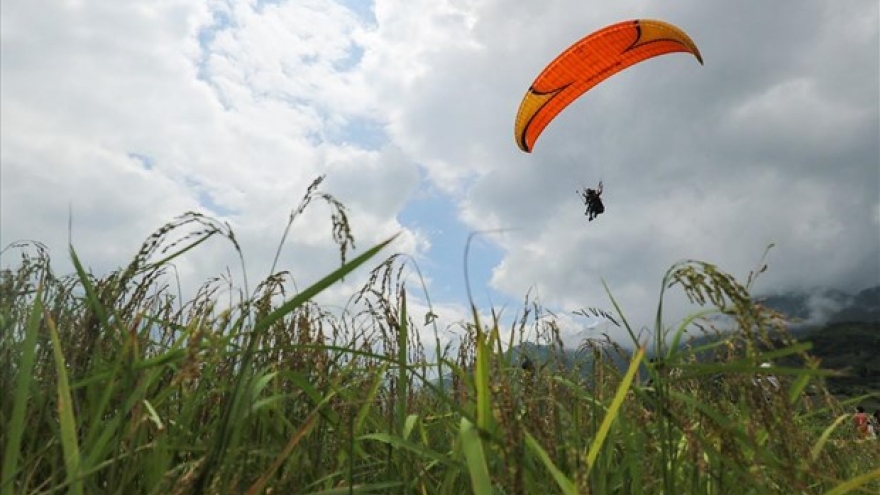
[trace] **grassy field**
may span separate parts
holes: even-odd
[[[199,215],[186,215],[152,235],[128,267],[99,278],[87,272],[71,247],[76,273],[61,278],[52,273],[48,256],[35,244],[8,248],[5,257],[20,256],[0,280],[0,357],[2,476],[0,495],[43,493],[98,494],[304,493],[533,494],[805,494],[880,493],[880,441],[855,441],[849,405],[838,402],[823,386],[823,374],[806,345],[793,340],[767,350],[767,332],[779,332],[773,313],[751,303],[747,287],[711,264],[689,261],[672,266],[663,281],[664,291],[684,291],[696,306],[694,316],[681,322],[664,322],[660,293],[654,342],[638,342],[627,367],[614,360],[615,343],[586,340],[580,350],[589,368],[554,365],[524,366],[511,350],[526,339],[560,349],[558,324],[537,306],[524,305],[512,329],[480,319],[476,311],[460,344],[427,352],[414,328],[426,322],[408,312],[406,284],[398,276],[403,257],[382,258],[385,242],[343,263],[341,267],[309,288],[293,293],[282,276],[270,277],[236,301],[221,295],[224,281],[209,281],[191,301],[182,302],[168,286],[168,262],[213,236],[235,237],[221,225]],[[351,271],[372,269],[370,281],[355,297],[357,310],[340,315],[310,301]],[[714,331],[705,317],[724,312],[736,330],[703,349],[683,345],[684,328]],[[801,368],[774,368],[780,387],[760,379],[760,362],[796,355],[809,365]],[[333,233],[344,249],[350,239],[342,206],[337,204]],[[199,228],[176,244],[167,240],[183,226]],[[627,320],[613,302],[608,310],[624,328]],[[694,357],[714,352],[713,362]]]

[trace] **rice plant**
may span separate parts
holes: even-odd
[[[527,299],[509,329],[492,313],[459,323],[462,339],[450,347],[419,340],[418,324],[437,325],[430,313],[423,323],[407,309],[412,260],[396,254],[379,255],[394,244],[391,238],[348,260],[354,242],[343,205],[319,189],[318,180],[291,215],[291,224],[313,199],[323,199],[333,208],[332,233],[340,248],[341,266],[308,288],[295,290],[285,272],[274,272],[253,288],[231,293],[224,278],[209,279],[189,301],[182,301],[173,281],[171,262],[212,238],[225,238],[236,252],[241,252],[230,226],[190,212],[151,234],[128,266],[101,277],[87,271],[71,246],[74,274],[57,276],[45,248],[36,242],[7,246],[4,256],[17,256],[15,265],[0,274],[0,355],[2,476],[0,494],[402,493],[437,494],[479,493],[708,494],[879,493],[880,443],[854,442],[846,409],[823,387],[824,372],[805,344],[788,335],[776,314],[752,302],[748,286],[711,264],[692,260],[673,265],[663,278],[652,341],[640,341],[609,291],[609,308],[586,310],[628,329],[632,341],[587,340],[575,351],[562,347],[558,321],[537,301]],[[354,271],[368,269],[370,277],[344,311],[319,306],[313,297]],[[663,310],[664,293],[682,290],[694,304],[694,314],[679,322],[667,322]],[[760,363],[775,361],[773,382]],[[712,338],[685,339],[696,330]]]

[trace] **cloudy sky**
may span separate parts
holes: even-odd
[[[478,304],[515,307],[529,291],[562,315],[583,307],[611,307],[600,283],[603,277],[636,327],[650,323],[663,273],[676,260],[698,257],[745,278],[770,243],[776,244],[758,291],[773,292],[822,286],[856,290],[880,283],[880,100],[877,0],[790,0],[585,2],[581,0],[294,0],[290,1],[106,0],[4,0],[0,17],[0,157],[2,188],[0,244],[31,238],[49,245],[57,266],[64,267],[70,216],[73,243],[84,262],[98,272],[126,264],[149,233],[185,210],[200,211],[231,223],[242,246],[250,280],[266,276],[290,212],[315,176],[327,174],[322,188],[347,204],[359,251],[400,231],[392,250],[413,255],[426,278],[431,298],[445,322],[466,314],[462,257],[469,232],[495,231],[476,237],[470,251],[471,284]],[[513,121],[522,95],[542,67],[572,42],[605,25],[631,18],[658,18],[682,27],[700,47],[705,67],[684,53],[655,58],[609,79],[568,108],[547,128],[531,155],[520,152],[513,139]],[[306,285],[337,265],[327,208],[317,205],[296,222],[279,264]],[[185,282],[196,284],[237,265],[230,245],[217,240],[177,266]],[[575,188],[604,180],[606,214],[587,223]],[[593,322],[570,318],[574,331]],[[14,265],[16,255],[7,250],[2,265]]]

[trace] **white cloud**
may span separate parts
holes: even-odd
[[[83,258],[104,269],[126,263],[143,237],[175,215],[189,209],[209,209],[231,223],[245,251],[250,278],[267,273],[290,212],[314,177],[327,173],[325,188],[349,206],[358,249],[403,231],[394,248],[422,257],[439,234],[429,224],[406,230],[398,219],[422,181],[451,198],[467,229],[510,229],[490,239],[503,253],[490,281],[496,292],[517,300],[532,287],[562,313],[584,307],[610,307],[599,280],[604,277],[637,327],[651,322],[661,276],[673,261],[691,257],[705,259],[744,277],[770,242],[778,244],[759,289],[827,285],[851,289],[877,282],[880,128],[877,24],[878,6],[874,0],[854,0],[833,8],[817,0],[768,3],[754,0],[727,6],[694,1],[665,5],[647,1],[585,6],[575,1],[521,2],[510,0],[374,1],[372,19],[331,0],[272,2],[96,1],[67,3],[8,0],[2,18],[0,158],[2,165],[2,243],[21,238],[43,239],[63,258],[69,207],[74,215],[74,240]],[[532,155],[519,152],[512,138],[513,117],[526,87],[549,59],[576,39],[605,24],[634,17],[664,18],[683,27],[701,47],[707,65],[681,54],[658,58],[616,76],[567,109],[545,132]],[[280,262],[302,284],[337,266],[325,207],[318,206],[296,221]],[[179,267],[194,284],[237,263],[228,244],[209,244]],[[586,222],[575,187],[604,179],[607,213],[594,222]],[[343,299],[360,278],[328,293],[328,299]],[[425,275],[431,282],[457,267],[438,267]],[[441,302],[461,314],[462,302]]]
[[[4,243],[19,238],[42,238],[63,259],[69,204],[72,208],[74,237],[83,257],[105,270],[126,263],[149,232],[183,211],[211,207],[231,222],[256,274],[266,270],[289,214],[309,184],[318,174],[333,173],[325,188],[349,203],[358,246],[368,246],[403,229],[394,217],[418,180],[415,165],[390,145],[374,151],[335,139],[353,119],[370,117],[373,107],[363,81],[352,70],[358,55],[357,33],[364,29],[354,14],[334,2],[317,1],[262,5],[177,2],[89,2],[65,5],[15,1],[4,4],[2,138]],[[295,266],[309,279],[339,262],[330,244],[330,228],[325,211],[304,215],[294,227],[297,243],[311,248],[320,261],[301,264],[291,257],[281,263]],[[194,261],[204,272],[193,274],[193,284],[237,262],[228,246],[206,246]],[[415,236],[407,232],[394,247],[412,252],[420,248]]]

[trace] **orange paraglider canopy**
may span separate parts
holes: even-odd
[[[534,81],[521,102],[515,122],[515,138],[522,151],[530,152],[545,127],[567,106],[588,90],[617,72],[647,59],[672,52],[687,52],[693,54],[702,65],[703,60],[697,47],[684,31],[673,25],[662,21],[641,19],[621,22],[601,29],[580,40],[567,49],[548,65]]]

